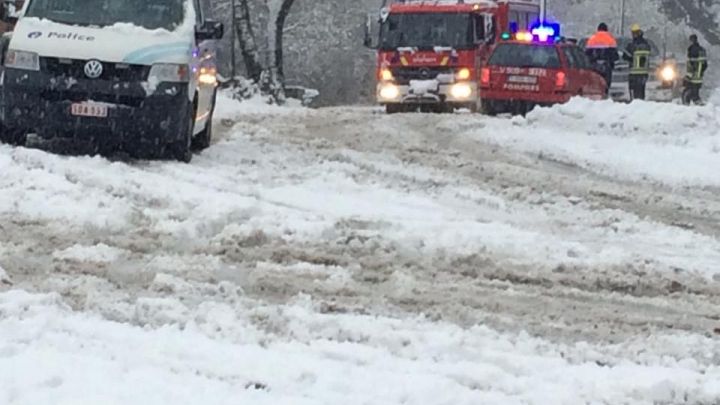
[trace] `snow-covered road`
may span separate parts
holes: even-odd
[[[169,162],[119,163],[100,158],[57,156],[40,151],[0,146],[0,279],[0,404],[73,403],[138,403],[427,404],[463,403],[602,404],[714,404],[720,402],[720,341],[714,330],[720,327],[720,136],[717,108],[648,104],[618,105],[577,100],[566,106],[533,112],[526,118],[491,118],[467,114],[386,116],[370,108],[299,109],[258,107],[223,99],[217,119],[217,143],[188,165]]]

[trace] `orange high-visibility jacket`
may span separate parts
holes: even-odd
[[[615,38],[609,32],[603,31],[598,31],[592,36],[587,40],[586,48],[602,48],[617,48],[617,42]]]

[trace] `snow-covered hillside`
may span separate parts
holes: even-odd
[[[620,104],[575,100],[565,106],[534,111],[525,118],[419,114],[384,115],[374,108],[305,109],[268,107],[256,101],[242,104],[221,96],[216,121],[216,143],[189,165],[171,162],[112,162],[102,158],[60,156],[33,149],[0,147],[0,403],[221,404],[573,404],[715,404],[720,402],[720,318],[720,198],[718,194],[718,106],[696,108],[646,103]]]

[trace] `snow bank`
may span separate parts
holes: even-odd
[[[610,176],[636,181],[650,181],[675,186],[720,186],[720,129],[720,108],[711,104],[701,107],[688,107],[680,105],[637,101],[628,105],[606,101],[593,101],[577,98],[567,104],[548,108],[539,108],[528,114],[527,118],[515,118],[511,121],[503,120],[494,121],[489,128],[477,133],[478,138],[574,165]]]
[[[630,343],[627,349],[580,344],[573,346],[557,345],[525,335],[504,335],[479,326],[465,331],[455,326],[418,319],[398,319],[353,315],[319,315],[310,300],[300,298],[296,305],[277,308],[256,308],[246,315],[229,305],[208,303],[178,326],[137,327],[106,321],[93,316],[73,313],[55,295],[33,295],[15,291],[0,294],[0,403],[11,405],[96,403],[113,404],[324,404],[406,404],[410,405],[457,404],[535,404],[622,403],[627,405],[657,403],[716,403],[720,397],[720,370],[712,359],[720,350],[717,341],[684,335],[662,336]],[[252,316],[275,325],[274,332],[261,332],[250,323]],[[617,356],[642,347],[642,359],[632,364]],[[677,360],[690,352],[707,354],[707,362]],[[144,308],[176,308],[166,302],[146,301],[138,305]],[[166,317],[167,313],[147,311],[144,315]]]
[[[214,119],[240,120],[244,115],[261,114],[308,114],[312,112],[306,108],[299,106],[280,106],[273,104],[268,104],[266,98],[258,94],[249,99],[241,101],[233,98],[229,91],[223,90],[218,92],[216,109],[214,115]]]

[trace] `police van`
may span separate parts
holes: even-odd
[[[169,158],[190,162],[193,151],[210,145],[216,90],[216,63],[214,42],[223,36],[224,25],[205,18],[201,0],[27,0],[13,33],[4,39],[1,101],[0,105],[1,137],[6,142],[24,144],[29,134],[35,134],[42,140],[65,140],[92,144],[99,150],[119,151],[143,158]]]

